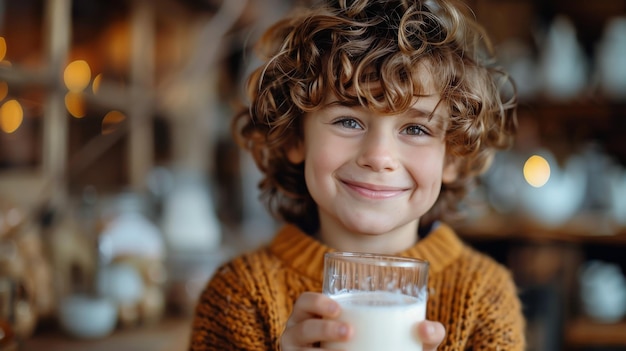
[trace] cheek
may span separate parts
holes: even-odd
[[[409,169],[412,176],[417,183],[424,187],[440,188],[442,180],[443,166],[443,162],[441,157],[434,156],[430,157],[425,157],[419,158],[416,162],[415,159]]]
[[[349,161],[350,156],[340,150],[348,150],[345,144],[337,143],[327,139],[326,142],[309,143],[306,148],[305,163],[305,180],[310,193],[315,199],[326,194],[331,194],[335,192],[334,177],[337,171]]]
[[[307,153],[305,165],[305,180],[306,186],[310,195],[319,207],[326,208],[332,201],[334,194],[336,194],[336,188],[333,182],[333,172],[334,174],[333,160],[321,153]]]
[[[359,147],[338,139],[337,138],[327,137],[325,138],[319,138],[311,142],[306,145],[306,162],[315,165],[315,172],[318,173],[323,171],[328,172],[336,170],[346,159],[350,157],[348,150],[353,150]]]
[[[334,153],[327,151],[310,149],[306,156],[306,178],[307,184],[316,184],[319,186],[326,181],[337,169],[340,162]]]

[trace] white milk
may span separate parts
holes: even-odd
[[[425,319],[426,309],[426,301],[422,301],[410,296],[385,292],[364,292],[360,293],[349,293],[332,296],[342,307],[342,313],[338,319],[351,325],[354,332],[351,339],[347,342],[331,343],[324,343],[323,347],[340,349],[347,351],[387,351],[391,350],[414,351],[422,351],[422,344],[417,334],[416,323]]]

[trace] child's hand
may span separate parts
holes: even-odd
[[[427,320],[422,322],[418,326],[418,334],[422,340],[423,346],[423,351],[435,351],[439,345],[444,339],[446,332],[444,326],[439,322],[431,321]]]
[[[349,325],[331,319],[338,317],[340,310],[340,305],[329,297],[319,293],[305,292],[296,300],[293,310],[286,327],[281,337],[281,350],[285,351],[296,350],[302,350],[315,347],[319,342],[336,341],[343,341],[348,339],[352,332]]]
[[[320,293],[304,292],[297,300],[286,327],[281,337],[281,350],[285,351],[312,348],[321,342],[334,341],[345,341],[351,336],[352,331],[349,325],[331,319],[338,317],[340,310],[340,305],[330,298]],[[441,323],[427,320],[418,324],[418,332],[423,344],[423,351],[435,351],[444,338],[446,333],[444,327]]]

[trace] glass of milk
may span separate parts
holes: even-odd
[[[326,348],[341,349],[347,351],[385,351],[389,350],[422,351],[422,344],[417,333],[417,324],[425,319],[426,312],[428,269],[429,265],[427,261],[397,256],[346,252],[332,252],[324,255],[324,270],[323,293],[338,301],[342,310],[338,319],[351,325],[354,331],[352,338],[346,342],[328,342],[321,345]]]

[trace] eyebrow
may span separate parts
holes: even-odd
[[[416,115],[419,117],[427,117],[430,119],[437,117],[435,118],[441,119],[441,116],[433,111],[427,109],[423,109],[411,107],[404,113],[406,113],[410,115]]]
[[[350,103],[345,101],[333,100],[322,105],[322,108],[342,107],[347,107],[351,108],[352,107],[359,107],[366,108],[359,104],[357,100],[353,103]]]
[[[425,116],[429,122],[433,121],[437,127],[443,129],[446,125],[446,119],[440,113],[436,113],[433,109],[433,111],[427,109],[423,109],[411,107],[405,113],[410,117],[424,118]]]

